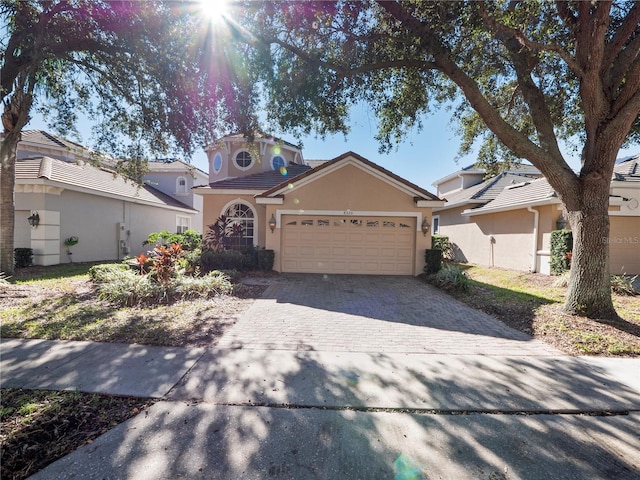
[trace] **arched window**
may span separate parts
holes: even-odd
[[[177,178],[176,183],[176,193],[179,194],[184,194],[188,193],[187,188],[187,180],[185,177],[181,176]]]
[[[252,246],[254,245],[254,227],[255,219],[253,211],[248,205],[241,203],[234,203],[227,208],[224,214],[230,221],[231,224],[241,225],[242,229],[240,236],[236,237],[232,237],[230,242],[233,248]]]

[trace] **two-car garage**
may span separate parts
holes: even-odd
[[[281,221],[282,234],[281,267],[283,272],[308,273],[330,273],[412,275],[414,271],[415,257],[416,217],[366,216],[299,215],[283,215]]]

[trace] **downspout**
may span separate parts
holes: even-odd
[[[532,258],[531,265],[530,269],[531,273],[536,273],[537,269],[537,262],[538,240],[539,214],[539,211],[535,209],[528,205],[527,210],[534,214],[533,238],[532,247]]]

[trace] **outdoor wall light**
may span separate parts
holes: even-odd
[[[421,230],[423,234],[423,236],[426,236],[429,231],[430,227],[430,224],[426,218],[422,221],[421,228]]]
[[[272,215],[268,223],[269,227],[270,228],[272,233],[273,233],[276,227],[277,221],[276,223],[276,219],[273,214]]]
[[[31,228],[35,228],[39,225],[40,219],[39,215],[37,211],[32,211],[30,216],[27,219],[28,222],[31,227]]]
[[[557,221],[556,222],[556,228],[557,230],[561,230],[566,229],[567,225],[567,222],[565,218],[561,215]]]

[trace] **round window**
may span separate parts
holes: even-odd
[[[242,151],[237,154],[235,158],[235,162],[238,168],[244,170],[248,169],[251,165],[252,163],[252,159],[251,154],[247,151]]]
[[[278,170],[281,168],[286,167],[286,163],[283,157],[278,155],[272,158],[272,166],[273,170]]]
[[[213,168],[215,173],[217,173],[221,170],[222,164],[222,157],[220,153],[217,153],[214,158],[213,163]]]

